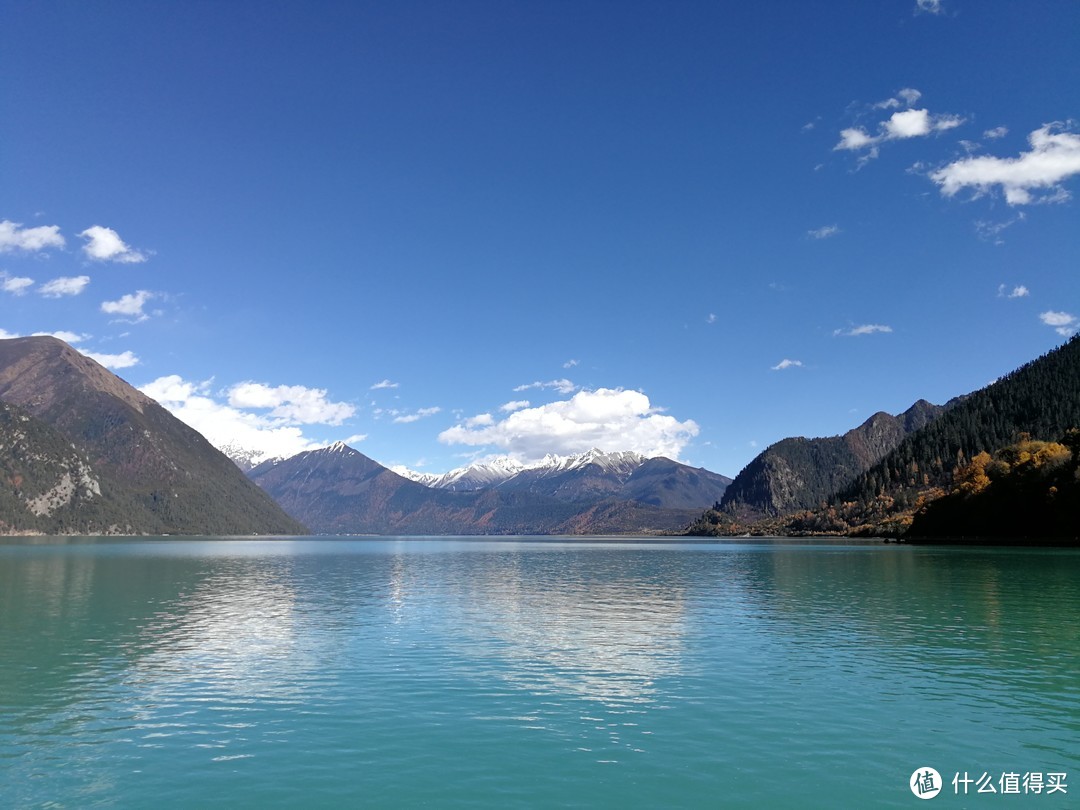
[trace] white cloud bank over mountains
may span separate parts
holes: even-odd
[[[305,436],[302,426],[314,424],[339,425],[355,413],[355,407],[349,403],[333,402],[327,399],[327,390],[285,385],[273,386],[255,382],[238,383],[222,393],[227,401],[223,402],[211,391],[210,382],[189,382],[177,375],[167,375],[140,387],[141,391],[157,401],[176,416],[202,434],[216,447],[239,446],[255,453],[255,463],[270,458],[291,456],[324,445]],[[352,436],[350,440],[359,441],[363,436]]]
[[[521,407],[500,420],[489,414],[479,414],[441,432],[438,437],[441,443],[493,447],[523,463],[538,461],[547,454],[574,455],[595,448],[607,451],[632,451],[647,457],[664,456],[676,460],[685,447],[699,432],[699,426],[692,420],[679,421],[653,406],[645,394],[632,390],[600,388],[579,391],[569,399],[534,407]]]

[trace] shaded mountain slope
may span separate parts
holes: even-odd
[[[957,467],[968,462],[981,452],[993,453],[1021,439],[1021,434],[1048,441],[1058,440],[1071,428],[1080,427],[1080,339],[1080,336],[964,398],[940,417],[908,436],[878,462],[837,494],[833,501],[868,501],[880,495],[909,499],[913,493],[935,486],[948,486]]]
[[[21,413],[47,428],[34,431],[34,437],[53,449],[32,452],[42,457],[39,473],[72,465],[75,457],[86,467],[85,477],[95,480],[101,495],[92,494],[92,488],[76,489],[62,518],[59,511],[32,520],[19,511],[4,516],[6,531],[27,530],[59,532],[225,534],[296,534],[306,532],[201,435],[115,375],[61,341],[49,336],[0,340],[0,401],[21,409]],[[22,465],[24,482],[28,479],[27,456],[6,450],[4,462],[13,473],[12,465]],[[69,449],[57,455],[54,439],[67,443]],[[15,500],[26,501],[16,488]],[[11,474],[6,486],[13,487]]]
[[[921,400],[897,417],[883,412],[876,413],[859,426],[840,436],[809,439],[801,437],[787,438],[770,446],[742,470],[727,489],[721,502],[724,511],[743,519],[765,516],[775,516],[817,507],[892,450],[908,435],[936,419],[946,409]]]

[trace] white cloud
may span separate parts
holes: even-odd
[[[355,406],[342,402],[332,402],[327,399],[327,390],[301,386],[270,386],[260,383],[248,381],[234,385],[227,392],[229,405],[235,408],[269,410],[268,416],[272,419],[282,420],[289,424],[313,424],[338,425],[355,414]]]
[[[92,335],[84,334],[80,334],[64,330],[52,332],[35,332],[33,336],[50,336],[61,340],[69,344],[75,344],[89,339]]]
[[[818,240],[828,238],[836,235],[841,232],[839,227],[835,224],[832,225],[824,226],[820,228],[807,231],[808,237]]]
[[[388,379],[383,379],[383,380],[371,386],[369,390],[395,389],[399,387],[399,384]]]
[[[441,412],[441,408],[435,405],[434,407],[422,408],[410,414],[403,414],[396,416],[392,421],[398,424],[404,424],[413,423],[427,417]],[[481,417],[473,417],[475,419]]]
[[[706,323],[713,324],[717,322],[718,316],[714,313],[709,313],[706,319]]]
[[[942,0],[916,0],[915,14],[928,13],[937,15],[943,13]]]
[[[342,441],[347,445],[351,445],[362,442],[368,438],[368,434],[353,434]]]
[[[148,255],[127,245],[115,230],[103,226],[93,225],[77,235],[88,241],[83,247],[83,252],[91,259],[97,261],[110,261],[122,263],[140,263],[146,261]]]
[[[579,361],[576,359],[570,359],[563,364],[563,368],[567,369],[575,367],[579,365]]]
[[[880,140],[871,136],[861,128],[856,127],[841,130],[841,141],[834,147],[834,151],[839,150],[858,150],[875,144]]]
[[[139,389],[157,401],[185,423],[201,433],[216,447],[237,446],[260,453],[255,461],[260,462],[270,458],[289,457],[297,453],[317,448],[324,445],[303,435],[301,428],[282,419],[245,411],[218,401],[210,394],[208,382],[194,383],[186,381],[176,374],[158,378]],[[360,440],[354,435],[347,443]]]
[[[513,400],[515,401],[510,401],[500,406],[499,410],[505,412],[511,412],[523,409],[529,407],[531,403],[527,400]]]
[[[892,327],[887,325],[873,324],[866,324],[853,327],[847,330],[841,329],[834,330],[833,336],[844,336],[851,337],[860,336],[877,333],[889,333],[893,332]]]
[[[1007,135],[1009,130],[1006,126],[999,126],[985,131],[984,130],[983,137],[990,140],[994,140],[999,139]]]
[[[122,296],[119,300],[102,302],[100,310],[107,314],[126,315],[138,322],[146,320],[149,316],[142,309],[147,302],[155,297],[155,293],[144,290],[139,290],[134,293]]]
[[[1054,328],[1057,333],[1065,337],[1070,337],[1076,333],[1080,327],[1080,320],[1075,316],[1069,313],[1061,311],[1048,311],[1040,314],[1039,317],[1043,323]]]
[[[1080,136],[1060,130],[1063,125],[1059,123],[1047,124],[1031,133],[1028,139],[1032,151],[1021,153],[1017,158],[999,158],[988,156],[971,157],[956,161],[930,174],[930,179],[938,185],[944,196],[951,197],[964,188],[971,188],[976,198],[999,187],[1010,205],[1019,205],[1037,202],[1061,202],[1069,198],[1069,193],[1059,184],[1080,172]],[[1047,190],[1043,196],[1036,196],[1032,193],[1037,190]]]
[[[568,394],[577,390],[578,386],[566,379],[561,379],[545,382],[538,381],[528,384],[520,385],[511,390],[515,392],[519,392],[531,389],[554,389],[561,394]]]
[[[771,367],[771,370],[776,371],[780,371],[795,367],[803,367],[802,361],[789,359],[785,358],[775,366]]]
[[[475,428],[462,423],[440,433],[439,440],[444,443],[494,447],[522,462],[535,461],[550,453],[563,455],[584,452],[595,447],[605,451],[633,451],[649,457],[660,455],[675,459],[686,445],[700,430],[692,419],[681,422],[652,406],[645,394],[634,391],[601,388],[594,391],[580,391],[569,399],[515,411],[501,421]]]
[[[11,333],[4,329],[0,328],[0,338],[5,340],[19,337],[18,333]]]
[[[65,239],[59,232],[59,226],[41,226],[34,228],[22,228],[21,223],[17,223],[4,219],[0,224],[0,253],[19,251],[26,252],[35,252],[51,248],[63,248],[65,244]]]
[[[44,283],[37,291],[43,296],[54,298],[65,296],[74,296],[80,294],[90,282],[90,276],[79,276],[77,277],[60,277]]]
[[[916,109],[910,108],[922,95],[915,88],[904,88],[894,97],[873,105],[875,109],[891,109],[906,108],[893,113],[887,120],[878,123],[876,136],[861,127],[854,127],[841,130],[839,142],[834,147],[834,151],[855,151],[868,150],[860,157],[860,165],[878,156],[879,147],[883,142],[921,137],[955,128],[961,125],[966,120],[959,116],[948,114],[931,114],[927,108]]]
[[[0,289],[13,295],[19,296],[24,295],[28,288],[34,284],[34,280],[27,277],[15,277],[4,271],[0,271]]]
[[[128,368],[136,365],[140,362],[139,358],[130,351],[125,351],[119,354],[106,354],[84,351],[82,353],[109,369],[119,369]]]
[[[1029,289],[1023,285],[1014,286],[1011,292],[1007,291],[1007,288],[1005,284],[1000,284],[998,290],[998,297],[1013,299],[1024,297],[1028,297],[1030,293]]]

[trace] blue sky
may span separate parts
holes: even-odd
[[[339,2],[7,2],[0,13],[0,324],[3,336],[56,332],[146,390],[214,440],[282,454],[342,439],[381,463],[441,472],[487,455],[627,449],[667,455],[732,476],[765,446],[788,435],[837,435],[879,411],[900,412],[921,397],[939,403],[977,388],[1061,343],[1080,325],[1080,48],[1080,6],[1073,0],[1021,3],[993,0],[850,2]]]

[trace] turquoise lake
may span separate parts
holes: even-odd
[[[1080,552],[1069,550],[974,549],[777,541],[726,543],[527,539],[120,539],[7,538],[0,540],[0,806],[7,808],[550,807],[923,807],[909,784],[916,769],[935,768],[945,785],[929,807],[1059,807],[1080,806]]]

